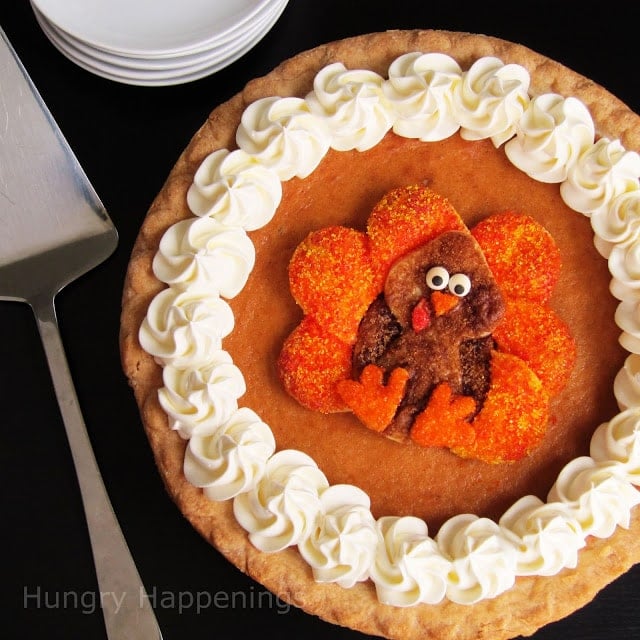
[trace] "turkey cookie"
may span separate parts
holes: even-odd
[[[295,251],[289,266],[290,289],[306,315],[285,342],[278,362],[283,385],[304,405],[327,413],[349,409],[369,428],[399,442],[410,440],[419,445],[447,447],[458,455],[495,463],[520,459],[539,443],[547,428],[549,397],[563,388],[575,362],[575,344],[566,325],[545,305],[559,276],[560,254],[549,233],[534,220],[510,213],[486,218],[471,234],[451,204],[429,188],[416,185],[390,191],[374,208],[364,233],[337,226],[312,232]],[[316,355],[330,343],[335,359],[322,362]],[[483,244],[499,276],[499,285],[483,253]]]

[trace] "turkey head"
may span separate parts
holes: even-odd
[[[371,305],[361,322],[353,352],[353,377],[358,378],[367,364],[376,364],[387,377],[396,369],[404,369],[409,377],[400,405],[385,434],[399,440],[405,440],[415,417],[427,404],[434,387],[446,382],[454,395],[474,397],[477,413],[488,388],[490,351],[493,345],[491,334],[503,315],[504,307],[502,296],[478,244],[469,233],[461,231],[446,232],[397,260],[388,273],[383,292]]]

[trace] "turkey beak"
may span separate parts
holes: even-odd
[[[452,310],[458,305],[460,298],[452,294],[440,291],[434,291],[431,295],[431,299],[436,318]]]

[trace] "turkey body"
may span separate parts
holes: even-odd
[[[383,293],[371,304],[361,322],[353,352],[353,375],[357,379],[366,365],[375,364],[388,376],[396,368],[403,368],[410,374],[404,395],[393,420],[384,434],[399,440],[406,439],[416,415],[424,409],[434,388],[443,383],[448,384],[453,394],[473,397],[476,402],[476,412],[480,410],[490,382],[490,358],[493,345],[491,333],[504,313],[504,301],[481,251],[471,234],[452,230],[445,233],[396,261],[388,273]]]

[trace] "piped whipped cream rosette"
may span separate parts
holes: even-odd
[[[476,61],[463,76],[462,81],[453,88],[455,111],[461,127],[461,136],[469,141],[491,138],[496,148],[513,136],[525,109],[529,103],[528,89],[529,85],[529,74],[522,66],[514,64],[504,64],[500,59],[493,57],[485,57]]]
[[[267,462],[275,450],[275,441],[271,431],[250,408],[240,408],[210,434],[202,435],[193,434],[189,440],[184,461],[184,472],[188,482],[201,489],[210,500],[226,500],[253,489],[264,474]]]
[[[473,604],[481,600],[495,597],[513,586],[516,576],[516,546],[519,541],[510,532],[488,518],[481,518],[471,514],[462,514],[453,517],[443,524],[436,537],[439,548],[444,557],[450,560],[451,566],[447,579],[447,598],[459,604]]]
[[[224,148],[210,153],[201,164],[187,193],[187,202],[190,209],[196,216],[209,217],[230,227],[236,226],[248,231],[259,229],[271,220],[281,200],[282,189],[279,177],[274,171],[259,163],[257,159],[240,150],[230,152]]]
[[[617,526],[629,527],[630,512],[633,507],[640,503],[640,494],[629,480],[621,464],[614,461],[597,461],[590,457],[584,456],[572,461],[565,466],[549,494],[549,501],[562,503],[568,507],[570,514],[578,520],[585,536],[591,535],[601,538],[606,538],[612,535]]]
[[[624,191],[611,199],[608,207],[601,208],[590,216],[591,224],[595,234],[594,244],[603,257],[608,259],[616,245],[623,246],[630,246],[637,240],[640,234],[640,190],[633,189],[628,191]]]
[[[334,485],[327,488],[320,493],[321,508],[317,516],[317,522],[310,534],[299,545],[299,550],[302,556],[311,567],[315,578],[319,582],[334,582],[345,588],[350,588],[355,584],[368,578],[378,543],[375,520],[371,514],[369,497],[362,490],[350,485]]]
[[[242,289],[255,263],[255,247],[242,227],[227,226],[210,217],[186,219],[175,224],[164,234],[152,265],[154,274],[159,280],[176,288],[200,288],[215,291],[221,296],[228,299],[236,296]]]
[[[139,333],[141,346],[165,368],[165,387],[160,390],[161,401],[175,428],[188,440],[184,465],[186,478],[213,500],[233,499],[234,515],[256,548],[269,553],[296,546],[316,579],[348,587],[370,578],[381,602],[400,607],[451,600],[465,605],[492,598],[511,588],[518,576],[549,576],[576,565],[587,536],[609,537],[617,527],[628,527],[631,511],[640,501],[640,418],[640,365],[636,353],[640,354],[640,251],[639,158],[616,141],[596,138],[594,124],[586,107],[577,99],[553,94],[530,96],[528,71],[490,56],[476,60],[466,72],[449,55],[412,52],[395,59],[386,79],[371,71],[329,64],[316,75],[312,90],[304,99],[273,97],[259,100],[246,109],[237,132],[238,150],[216,150],[204,159],[187,194],[187,203],[199,222],[186,221],[169,228],[154,262],[157,277],[168,285],[151,303]],[[527,495],[509,509],[498,522],[468,514],[451,517],[433,538],[421,518],[387,516],[374,520],[367,497],[357,487],[331,485],[312,459],[299,451],[277,451],[272,432],[251,409],[237,407],[243,389],[229,356],[220,356],[224,338],[233,330],[234,317],[223,297],[239,293],[254,263],[245,232],[261,228],[273,218],[282,194],[281,181],[309,175],[329,150],[364,150],[376,145],[392,128],[397,135],[426,141],[443,139],[459,131],[466,140],[491,139],[517,167],[537,181],[557,183],[567,205],[591,218],[595,240],[613,275],[611,290],[622,301],[615,319],[623,331],[622,344],[632,352],[616,380],[615,393],[623,412],[595,431],[590,454],[566,465],[545,502]]]
[[[234,324],[233,312],[227,302],[205,289],[188,288],[183,290],[171,287],[162,291],[152,300],[146,317],[141,327],[139,337],[142,347],[160,363],[180,368],[204,366],[210,362],[211,354],[221,349],[222,339],[232,331]]]
[[[532,99],[519,121],[515,136],[505,144],[505,152],[510,161],[521,170],[535,180],[547,183],[561,183],[566,180],[571,166],[577,161],[581,153],[592,146],[595,138],[595,127],[589,112],[583,103],[572,97],[565,97],[555,94],[543,94]]]
[[[590,447],[590,455],[594,460],[602,462],[611,461],[619,465],[618,470],[627,480],[636,486],[640,486],[640,407],[636,404],[620,413],[607,423],[600,426],[593,435]]]
[[[342,63],[334,63],[327,66],[319,72],[314,80],[314,90],[306,96],[306,101],[313,113],[327,123],[331,136],[328,145],[339,151],[357,150],[364,151],[377,145],[392,126],[394,118],[383,91],[384,79],[373,71],[346,69]]]
[[[380,538],[374,563],[371,568],[371,577],[375,585],[377,595],[380,602],[399,607],[409,607],[420,603],[436,604],[442,601],[447,591],[448,578],[453,563],[441,553],[435,540],[428,535],[428,526],[422,519],[411,516],[383,516],[376,521]]]
[[[460,130],[460,120],[454,111],[455,105],[454,92],[462,81],[462,71],[457,62],[447,55],[436,53],[424,54],[413,52],[399,57],[390,65],[388,81],[382,85],[383,91],[394,112],[393,132],[407,138],[417,138],[425,142],[444,140]]]
[[[233,505],[236,518],[243,528],[249,532],[249,539],[258,549],[268,552],[275,552],[297,544],[302,544],[313,532],[322,509],[320,492],[329,486],[327,479],[310,457],[301,452],[293,450],[284,450],[276,453],[266,463],[264,474],[252,489],[236,496]]]
[[[585,149],[568,169],[567,178],[560,187],[561,194],[565,202],[573,209],[588,216],[606,214],[613,205],[613,201],[619,196],[631,193],[637,193],[640,188],[638,176],[640,176],[640,155],[635,152],[626,151],[618,140],[610,140],[606,138],[601,138]]]
[[[554,575],[564,568],[573,568],[577,566],[579,550],[585,546],[585,539],[583,531],[577,519],[571,517],[562,503],[546,503],[534,496],[525,496],[515,503],[501,518],[499,523],[502,528],[511,531],[523,544],[516,544],[516,574],[520,576],[533,575],[549,576]]]
[[[179,368],[171,365],[165,366],[163,370],[163,386],[159,392],[159,401],[169,418],[170,426],[186,439],[194,435],[205,435],[213,433],[218,427],[229,420],[238,408],[237,400],[246,392],[245,382],[241,372],[232,362],[230,355],[222,350],[218,350],[205,365],[198,367]]]
[[[627,357],[623,366],[615,377],[614,384],[614,392],[619,408],[623,411],[630,408],[636,407],[640,407],[640,355],[632,354]]]
[[[295,176],[305,178],[313,172],[329,148],[331,139],[327,123],[313,114],[309,104],[300,98],[284,98],[272,97],[259,100],[250,105],[243,114],[236,136],[238,146],[262,165],[274,171],[280,180],[287,180]]]

